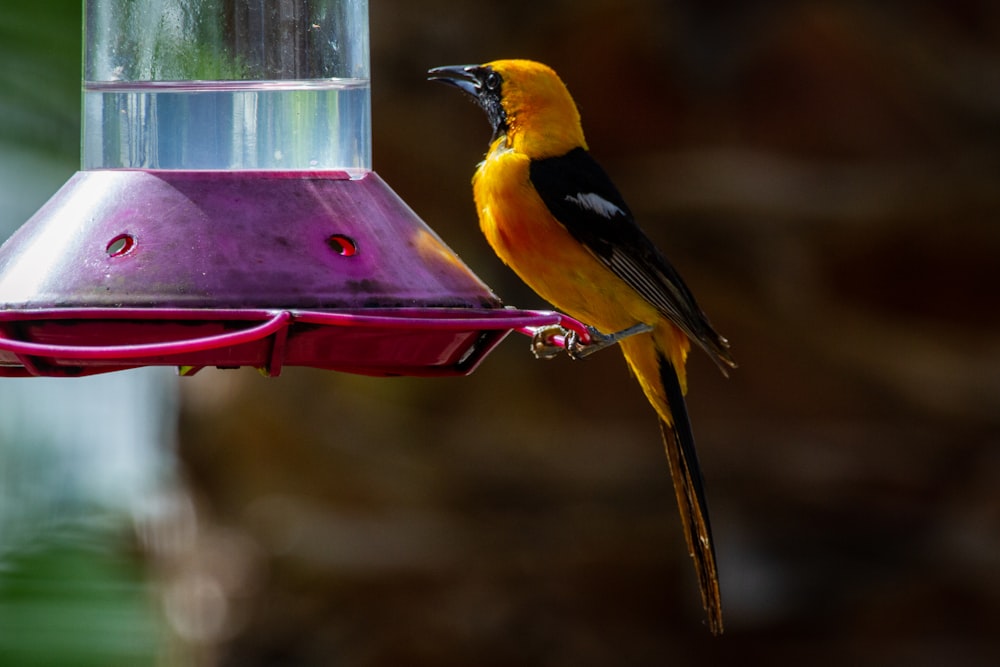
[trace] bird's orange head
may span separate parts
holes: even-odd
[[[471,96],[486,113],[493,130],[492,144],[502,140],[506,147],[526,154],[533,159],[560,156],[577,147],[586,147],[577,107],[564,83],[551,67],[529,60],[497,60],[484,64],[440,67],[429,70],[430,78],[454,85]]]

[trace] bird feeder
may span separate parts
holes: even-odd
[[[85,0],[82,168],[0,248],[0,376],[77,376],[152,365],[178,366],[186,375],[205,367],[253,366],[276,376],[283,366],[305,366],[376,375],[467,375],[512,329],[530,333],[543,326],[583,327],[558,313],[505,309],[500,300],[371,169],[368,0]]]

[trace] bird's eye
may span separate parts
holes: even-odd
[[[502,82],[502,78],[496,71],[492,71],[485,77],[485,84],[487,89],[493,92],[499,91]]]

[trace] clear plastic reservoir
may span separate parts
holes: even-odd
[[[177,169],[190,170],[371,170],[371,143],[368,27],[368,0],[86,0],[83,135],[83,168]]]

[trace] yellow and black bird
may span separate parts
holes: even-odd
[[[735,367],[726,339],[715,331],[676,270],[636,224],[629,208],[610,179],[588,152],[577,108],[564,83],[550,67],[529,60],[498,60],[486,64],[439,67],[429,71],[430,78],[454,85],[472,97],[487,115],[493,131],[489,149],[473,178],[474,198],[482,230],[496,253],[525,283],[555,307],[587,325],[591,341],[570,340],[566,348],[577,357],[614,343],[620,344],[626,360],[659,417],[686,538],[696,569],[711,631],[722,633],[721,598],[705,493],[684,397],[686,390],[685,364],[691,340],[704,349],[723,371]],[[545,353],[546,341],[538,341],[535,347]]]

